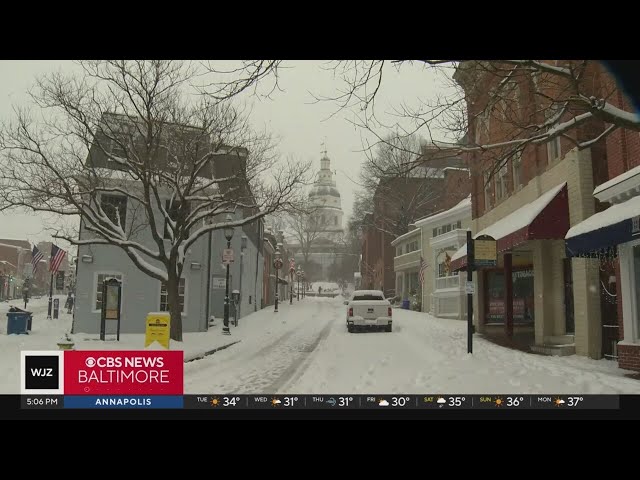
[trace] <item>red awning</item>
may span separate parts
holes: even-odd
[[[569,227],[569,220],[568,197],[566,183],[562,183],[548,191],[532,202],[520,208],[486,228],[474,236],[488,235],[496,239],[496,245],[498,253],[507,251],[529,240],[564,239]],[[459,270],[467,266],[466,249],[466,244],[452,256],[451,271]]]

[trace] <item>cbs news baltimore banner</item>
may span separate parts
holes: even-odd
[[[21,351],[21,395],[64,395],[64,408],[183,408],[184,351],[96,351],[61,350],[63,351]]]

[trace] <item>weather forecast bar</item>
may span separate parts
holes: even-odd
[[[220,395],[206,395],[167,396],[147,395],[96,396],[82,395],[65,396],[59,395],[21,395],[21,405],[23,409],[177,409],[205,409],[212,410],[235,409],[261,409],[266,410],[289,409],[320,409],[325,410],[340,409],[378,409],[475,410],[572,409],[590,409],[605,410],[620,409],[620,398],[616,395],[554,395],[546,394],[524,395],[453,395],[431,394],[409,395]]]
[[[447,409],[615,409],[620,409],[619,395],[550,395],[546,394],[534,395],[456,395],[423,394],[421,395],[184,395],[184,408],[189,409],[357,409],[430,409],[434,410]]]

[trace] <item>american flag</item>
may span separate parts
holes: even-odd
[[[55,245],[53,243],[52,245],[49,272],[56,272],[60,266],[63,259],[66,254],[66,252]]]
[[[32,255],[32,261],[31,259],[32,267],[32,275],[35,277],[39,262],[43,259],[43,255],[35,245],[33,246]]]
[[[424,273],[428,266],[428,265],[422,256],[420,257],[420,261],[419,280],[421,285],[423,285],[424,281]]]

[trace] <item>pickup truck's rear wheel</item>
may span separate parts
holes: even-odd
[[[349,333],[353,333],[353,327],[351,325],[347,325],[348,334]]]

